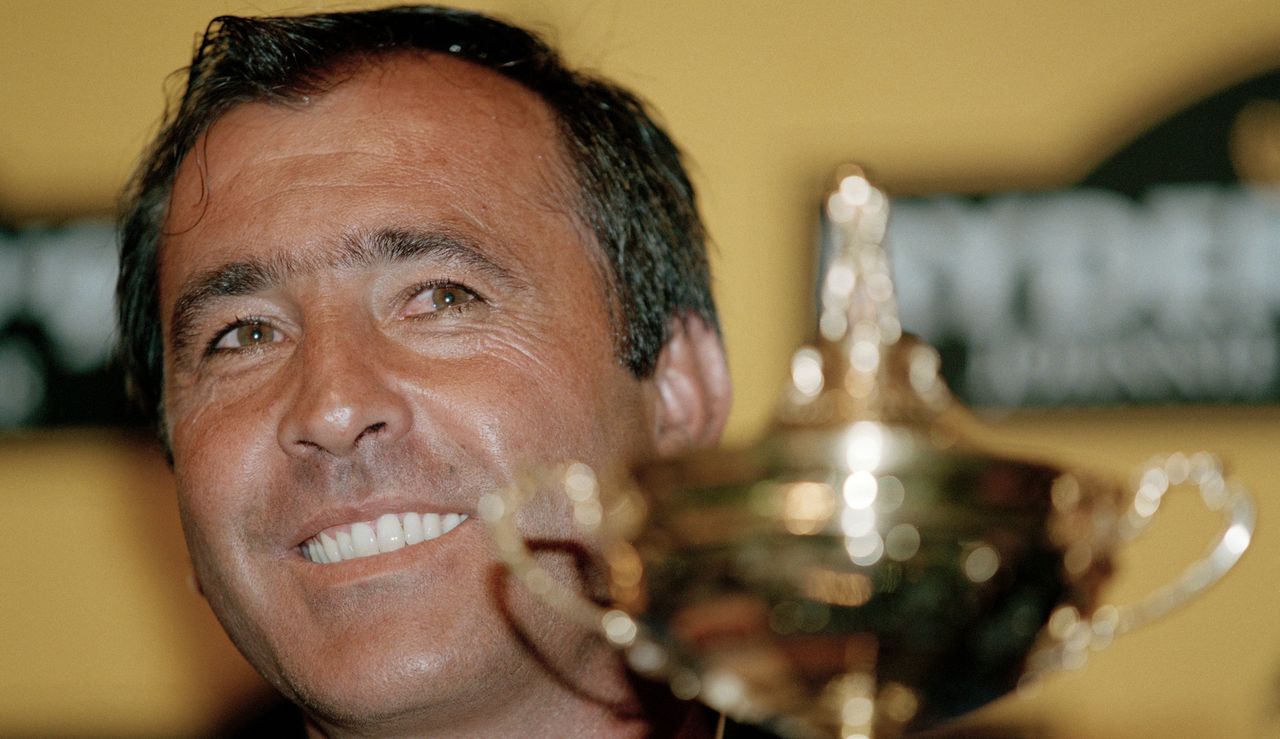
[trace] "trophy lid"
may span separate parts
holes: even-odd
[[[813,344],[799,349],[792,358],[790,376],[775,416],[776,432],[800,427],[827,428],[863,421],[927,428],[956,404],[941,377],[939,355],[931,346],[902,331],[889,257],[883,245],[889,216],[889,200],[857,166],[847,165],[837,170],[836,181],[823,203],[824,226],[816,279],[816,335]]]

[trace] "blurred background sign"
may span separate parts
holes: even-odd
[[[1276,402],[1280,314],[1280,192],[1211,185],[1155,187],[1138,202],[1103,190],[1074,190],[1033,195],[1004,195],[970,201],[946,197],[897,202],[890,231],[892,256],[899,279],[903,324],[941,348],[948,382],[973,405],[1006,407],[1188,402]]]
[[[113,360],[115,343],[113,289],[117,269],[113,226],[106,221],[78,221],[56,228],[34,227],[19,231],[0,232],[0,387],[0,428],[36,425],[59,426],[121,424],[131,420],[120,374]]]

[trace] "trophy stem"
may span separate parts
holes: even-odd
[[[883,737],[873,729],[877,719],[876,704],[878,641],[874,634],[854,634],[845,647],[847,671],[828,685],[827,699],[831,716],[838,717],[839,725],[838,736],[842,739],[895,739]]]
[[[898,683],[882,681],[877,668],[879,657],[879,640],[873,633],[851,634],[845,648],[846,671],[829,683],[823,697],[827,714],[836,718],[838,723],[834,735],[844,739],[900,739],[906,726],[918,711],[918,698],[914,691]]]

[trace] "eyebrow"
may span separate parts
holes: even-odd
[[[301,255],[285,251],[267,260],[252,258],[231,262],[195,275],[184,284],[174,305],[170,323],[170,345],[176,354],[186,349],[196,340],[196,324],[222,299],[258,293],[278,286],[291,279],[330,269],[347,269],[424,260],[455,264],[482,272],[500,281],[511,283],[516,281],[512,272],[494,261],[469,237],[446,230],[425,231],[400,228],[385,228],[373,232],[346,235],[332,249],[317,255]]]

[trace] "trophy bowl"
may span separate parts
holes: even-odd
[[[516,484],[483,497],[480,509],[502,558],[529,589],[624,650],[629,666],[644,675],[668,681],[674,693],[789,737],[892,737],[968,712],[1049,671],[1082,665],[1089,652],[1182,604],[1224,575],[1248,547],[1255,522],[1252,500],[1206,452],[1149,460],[1128,482],[1007,456],[976,443],[976,422],[944,387],[935,350],[900,330],[883,240],[889,203],[858,169],[845,168],[826,202],[830,255],[819,270],[818,340],[796,352],[775,421],[761,440],[741,450],[711,450],[612,476],[574,462],[530,474]],[[1146,528],[1168,491],[1192,489],[1224,522],[1210,549],[1175,580],[1134,605],[1106,605],[1100,597],[1117,549]],[[574,518],[604,565],[611,604],[601,607],[555,580],[533,560],[516,525],[516,514],[531,498],[548,492],[568,498]]]

